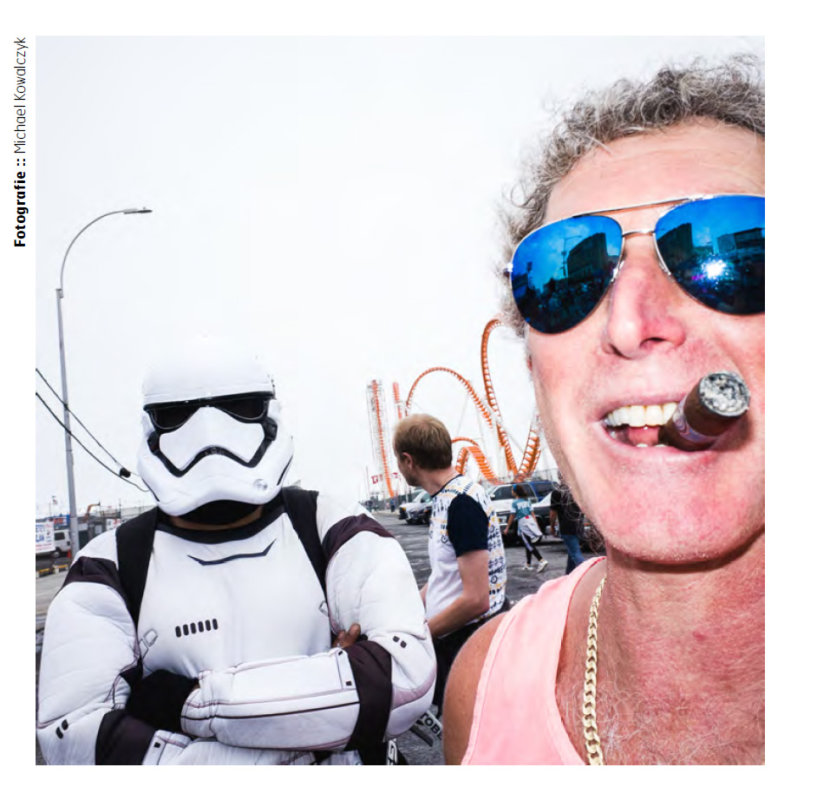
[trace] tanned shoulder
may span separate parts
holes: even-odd
[[[484,625],[467,641],[454,661],[448,679],[445,694],[443,712],[443,726],[444,754],[446,764],[460,764],[468,745],[479,679],[491,641],[505,615],[499,614]]]

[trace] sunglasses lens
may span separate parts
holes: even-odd
[[[765,295],[765,198],[748,196],[724,196],[685,203],[669,211],[660,219],[655,229],[655,236],[662,259],[676,281],[690,295],[712,309],[738,315],[764,312]]]
[[[208,399],[154,406],[146,409],[157,431],[171,431],[183,426],[198,409],[208,406],[214,407],[243,422],[254,422],[265,418],[271,396],[266,394],[230,396],[213,400]]]
[[[156,429],[160,431],[172,431],[182,426],[192,415],[197,410],[198,406],[194,405],[178,404],[165,405],[146,409]]]
[[[519,244],[513,257],[511,279],[513,296],[521,315],[530,326],[541,333],[559,333],[575,326],[589,315],[598,304],[610,282],[613,271],[619,260],[622,240],[620,226],[611,218],[599,216],[585,216],[553,222],[531,233]]]
[[[258,395],[254,396],[244,396],[229,398],[215,403],[216,407],[236,418],[242,421],[256,421],[262,418],[265,414],[267,410],[267,406],[270,398],[264,395]]]

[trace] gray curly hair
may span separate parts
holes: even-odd
[[[503,262],[497,268],[502,284],[501,319],[521,337],[526,325],[515,306],[502,266],[510,260],[517,244],[528,234],[543,223],[548,200],[555,185],[564,178],[581,158],[596,147],[624,137],[665,128],[695,119],[705,118],[747,129],[761,136],[765,135],[765,105],[763,67],[759,58],[751,54],[739,54],[713,65],[697,58],[686,66],[664,66],[650,79],[642,82],[620,79],[606,89],[590,92],[568,109],[555,112],[555,126],[543,139],[540,148],[524,166],[524,175],[512,195],[499,211],[503,230]]]

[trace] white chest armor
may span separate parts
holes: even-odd
[[[329,619],[322,588],[309,560],[286,515],[281,515],[263,530],[248,538],[204,545],[158,529],[137,627],[147,673],[162,668],[188,675],[268,658],[323,652],[332,645]]]

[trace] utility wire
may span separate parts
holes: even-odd
[[[71,409],[67,408],[68,412],[98,445],[117,465],[120,469],[124,467],[122,463],[106,449],[102,443],[97,439]],[[36,366],[36,372],[63,406],[63,399],[51,385]]]
[[[145,493],[150,491],[128,480],[123,476],[113,470],[105,464],[95,455],[70,431],[66,427],[60,419],[52,410],[40,394],[36,391],[36,396],[61,427],[64,428],[80,447],[85,451],[100,465],[109,472],[134,487]]]

